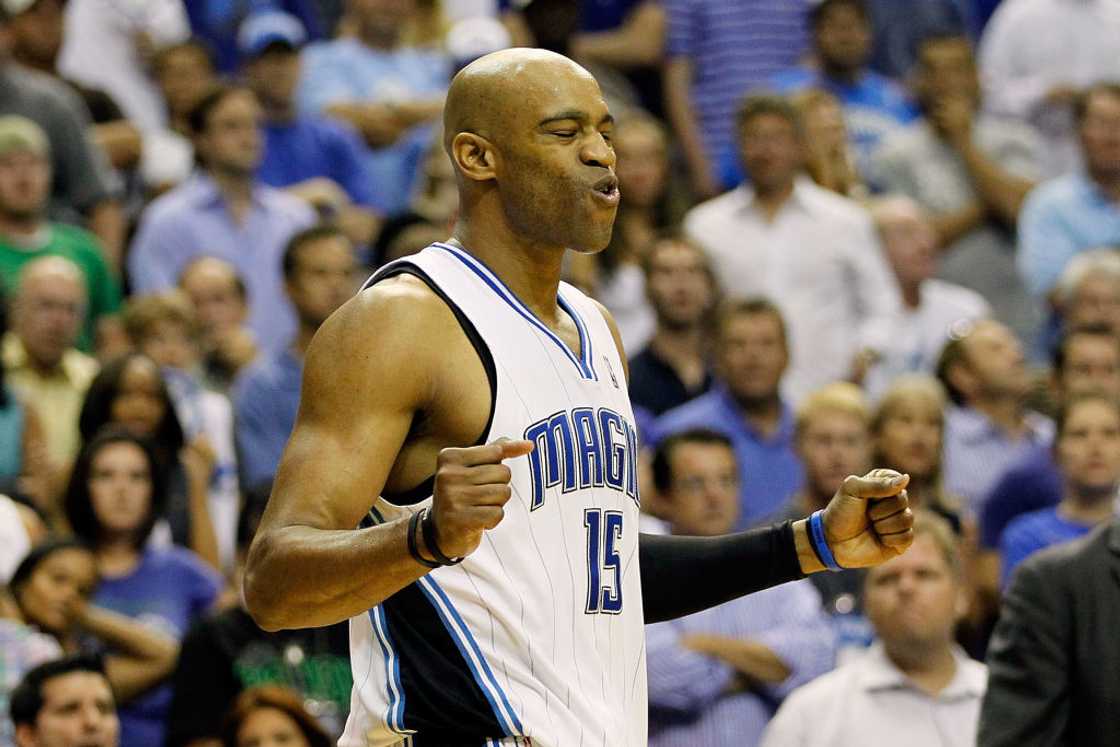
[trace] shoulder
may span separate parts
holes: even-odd
[[[1027,543],[1031,542],[1043,531],[1054,524],[1058,519],[1055,508],[1048,507],[1020,515],[1009,522],[1005,531],[1005,544],[1012,545]]]
[[[857,660],[826,673],[792,691],[781,706],[781,710],[794,713],[817,714],[823,709],[844,699],[845,695],[853,691],[859,668],[860,662]]]
[[[873,226],[869,212],[857,201],[818,186],[806,177],[800,177],[796,188],[808,208],[815,213],[816,218],[869,229]]]
[[[1037,211],[1041,212],[1058,211],[1075,206],[1082,201],[1081,196],[1084,192],[1083,178],[1078,175],[1072,175],[1063,176],[1043,182],[1036,187],[1029,193],[1023,206],[1023,211]]]
[[[174,574],[180,578],[197,579],[204,580],[208,582],[214,581],[217,574],[194,553],[188,549],[172,545],[172,546],[156,549],[150,549],[146,552],[144,563],[153,572],[157,571],[161,574]]]
[[[193,179],[188,180],[156,198],[146,207],[141,218],[141,223],[150,228],[160,227],[189,222],[190,216],[197,210],[198,190]]]
[[[725,222],[735,210],[745,204],[745,190],[741,188],[735,188],[723,194],[705,201],[695,206],[686,213],[684,220],[687,230],[702,230],[708,227],[714,222]]]
[[[39,105],[48,109],[45,114],[53,114],[63,109],[69,114],[79,111],[84,105],[70,87],[49,75],[14,64],[9,63],[4,74],[8,81],[16,87],[22,95]]]
[[[770,87],[781,93],[795,92],[814,85],[819,78],[815,72],[802,67],[792,67],[774,74],[769,80]]]
[[[927,291],[934,302],[939,306],[961,317],[975,318],[987,315],[990,311],[990,304],[982,295],[971,289],[957,284],[931,277],[927,282]]]

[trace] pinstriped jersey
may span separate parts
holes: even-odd
[[[542,322],[481,262],[456,245],[436,243],[416,255],[383,267],[365,286],[400,272],[418,276],[451,307],[479,354],[491,382],[492,418],[480,444],[502,437],[531,439],[536,447],[529,456],[510,460],[512,494],[503,519],[461,565],[436,569],[350,623],[353,689],[351,712],[340,747],[407,745],[443,747],[522,744],[543,747],[645,747],[647,708],[642,606],[638,559],[637,437],[619,353],[599,307],[573,287],[561,283],[558,302],[579,328],[580,350],[572,350]],[[431,504],[430,487],[422,500],[378,497],[370,513],[372,522],[392,521]]]

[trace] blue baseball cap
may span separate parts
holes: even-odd
[[[238,32],[238,47],[242,56],[250,58],[257,57],[269,46],[275,44],[283,44],[295,49],[302,47],[307,40],[307,32],[300,20],[291,14],[280,11],[264,11],[249,15],[242,23]]]

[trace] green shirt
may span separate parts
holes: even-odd
[[[93,350],[94,336],[97,320],[103,316],[116,313],[121,307],[121,293],[119,285],[106,263],[97,239],[87,231],[67,224],[51,223],[46,228],[46,239],[40,246],[28,248],[16,245],[6,238],[0,236],[0,278],[9,297],[15,293],[23,267],[33,260],[47,256],[61,256],[74,262],[82,272],[86,280],[88,304],[86,321],[77,342],[77,348],[87,352]]]

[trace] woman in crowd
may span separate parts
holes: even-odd
[[[75,533],[93,548],[100,580],[93,598],[98,605],[141,620],[179,640],[192,623],[212,607],[222,588],[222,578],[190,551],[178,547],[160,548],[149,545],[148,540],[166,497],[156,456],[148,444],[125,429],[110,427],[94,436],[79,454],[65,498],[66,514]],[[161,687],[120,710],[124,747],[162,744],[164,724],[171,697],[170,687]]]
[[[226,720],[222,735],[222,747],[331,747],[332,741],[311,715],[305,710],[297,695],[291,691],[277,686],[261,686],[247,690],[239,696]]]
[[[929,376],[907,375],[898,377],[882,398],[872,417],[871,430],[875,450],[872,463],[889,467],[910,476],[907,492],[912,506],[929,509],[947,520],[959,537],[962,531],[959,501],[945,490],[941,478],[941,463],[946,395],[939,382]]]
[[[178,656],[178,646],[170,637],[126,616],[89,602],[99,579],[95,553],[81,541],[72,539],[53,539],[36,546],[24,559],[16,570],[9,585],[19,623],[54,639],[62,653],[75,653],[90,649],[103,653],[107,675],[118,703],[126,704],[170,675]],[[5,650],[5,660],[14,652]]]
[[[1005,589],[1017,565],[1034,553],[1049,546],[1073,540],[1086,534],[1095,527],[1110,520],[1116,513],[1118,488],[1120,484],[1120,402],[1103,394],[1072,395],[1059,411],[1054,446],[1055,459],[1063,476],[1064,490],[1062,501],[1056,506],[1025,514],[1010,522],[1001,539],[1001,587]]]
[[[851,151],[842,107],[838,99],[830,93],[816,89],[810,89],[793,96],[791,101],[800,115],[806,143],[806,169],[811,178],[821,187],[854,199],[866,198],[869,192],[858,171]]]
[[[213,567],[220,568],[218,546],[209,510],[209,487],[215,464],[214,452],[205,437],[199,437],[184,446],[184,434],[165,381],[156,363],[143,354],[129,353],[106,364],[91,384],[79,416],[79,429],[84,443],[88,444],[101,429],[110,424],[120,426],[133,435],[150,441],[154,453],[160,479],[167,491],[158,496],[162,503],[156,518],[166,518],[171,540],[192,550]],[[157,532],[157,543],[166,543],[166,529],[162,528]]]

